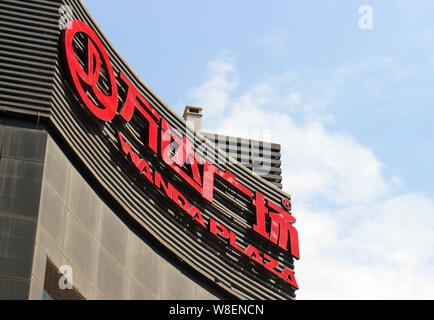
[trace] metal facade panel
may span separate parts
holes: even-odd
[[[53,84],[54,70],[57,59],[57,47],[60,31],[57,27],[58,23],[58,3],[46,1],[22,1],[4,0],[0,4],[0,111],[18,113],[27,115],[48,116],[50,111],[50,103]]]

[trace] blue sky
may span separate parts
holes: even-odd
[[[256,129],[271,130],[270,138],[282,145],[284,190],[292,195],[294,212],[300,234],[301,258],[296,267],[296,275],[300,285],[299,299],[341,298],[408,299],[433,299],[434,227],[434,2],[421,0],[343,1],[154,1],[113,1],[82,0],[116,48],[147,85],[180,115],[187,104],[203,106],[204,110],[203,126],[210,131],[243,135]],[[359,7],[363,5],[370,5],[373,15],[373,29],[359,29]]]

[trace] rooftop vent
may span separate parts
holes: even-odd
[[[200,131],[201,129],[202,112],[202,108],[200,107],[190,106],[186,106],[183,113],[183,117],[189,127],[193,129],[195,131]]]

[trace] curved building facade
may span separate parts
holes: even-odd
[[[117,52],[79,0],[5,0],[0,2],[0,281],[0,298],[11,299],[294,299],[298,286],[294,271],[294,260],[299,259],[298,238],[289,195],[232,158],[203,135],[193,130],[140,79]],[[71,18],[67,21],[61,20],[66,9]]]

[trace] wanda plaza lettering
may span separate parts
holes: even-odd
[[[81,21],[73,20],[67,27],[63,36],[63,48],[65,61],[75,92],[81,103],[91,116],[104,122],[109,122],[117,115],[118,103],[118,93],[117,80],[128,88],[118,115],[123,123],[128,123],[134,115],[147,123],[147,138],[146,147],[155,154],[208,203],[213,203],[214,178],[217,177],[250,201],[256,210],[256,224],[252,226],[253,231],[287,252],[295,259],[299,259],[298,231],[293,226],[296,220],[287,210],[291,209],[290,199],[281,199],[285,210],[271,201],[267,200],[258,192],[253,192],[239,183],[234,175],[227,171],[222,171],[203,159],[193,151],[193,144],[186,136],[180,137],[172,130],[170,124],[155,111],[147,100],[143,97],[121,71],[116,78],[108,55],[99,38],[88,25]],[[151,171],[149,163],[138,155],[120,132],[116,132],[120,153],[128,158],[130,163],[149,184],[160,190],[167,199],[188,216],[202,229],[228,242],[231,248],[258,264],[294,288],[299,289],[293,273],[288,267],[279,272],[279,262],[264,253],[262,254],[252,245],[243,248],[238,245],[235,233],[213,219],[205,220],[197,207],[190,204],[184,195],[169,182],[164,182],[158,170]],[[79,33],[87,38],[87,68],[82,66],[74,50],[74,37]],[[109,94],[102,92],[98,86],[103,66],[109,87]],[[83,85],[84,83],[94,99],[89,98]],[[174,153],[171,149],[173,143],[179,147]],[[186,163],[189,167],[188,174],[183,168]],[[267,222],[269,218],[269,230],[267,233]]]

